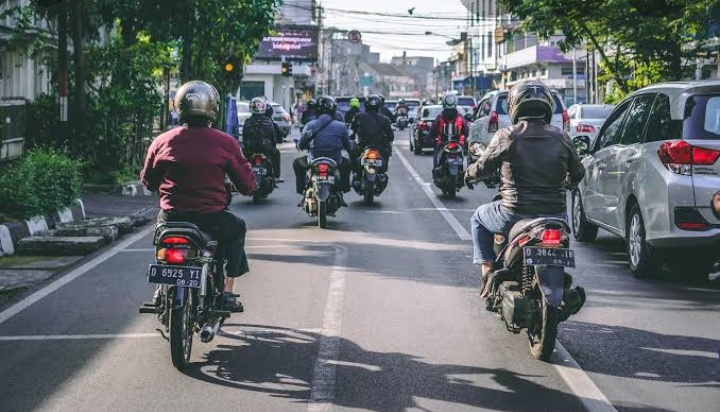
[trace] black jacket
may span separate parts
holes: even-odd
[[[253,114],[245,122],[243,126],[243,131],[242,140],[246,153],[259,152],[266,152],[271,150],[276,146],[277,139],[274,122],[267,116],[263,114]]]
[[[396,121],[395,120],[395,117],[391,111],[386,107],[383,104],[380,109],[380,114],[384,115],[386,117],[392,122]]]
[[[500,192],[502,197],[501,204],[505,209],[521,214],[558,214],[566,211],[566,188],[575,188],[584,177],[585,170],[569,137],[565,132],[558,128],[540,121],[522,121],[517,124],[498,131],[494,136],[478,161],[469,167],[466,176],[480,180],[489,177],[500,168],[501,183]]]
[[[344,122],[347,124],[351,124],[355,116],[359,113],[360,113],[360,109],[355,107],[351,107],[345,114],[344,118]]]
[[[351,127],[353,132],[358,135],[358,147],[364,148],[370,145],[375,145],[386,153],[391,150],[390,142],[394,141],[394,133],[392,129],[392,125],[389,119],[383,115],[369,110],[365,112],[359,113],[355,116]]]
[[[301,117],[301,124],[304,125],[318,118],[316,111],[313,109],[306,109],[303,113]]]

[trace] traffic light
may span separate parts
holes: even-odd
[[[227,80],[231,80],[238,79],[242,78],[243,73],[243,69],[242,65],[237,58],[233,57],[228,57],[223,61],[222,66],[223,71]]]
[[[281,75],[284,77],[291,77],[293,74],[292,69],[292,65],[288,62],[282,62],[281,65]]]

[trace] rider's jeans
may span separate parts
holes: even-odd
[[[494,233],[508,233],[514,224],[521,220],[542,217],[553,217],[567,220],[567,214],[565,213],[554,215],[542,215],[520,214],[509,211],[500,206],[500,201],[495,201],[480,206],[473,215],[471,219],[471,224],[474,252],[473,262],[476,264],[491,263],[496,260],[496,255],[494,249]]]

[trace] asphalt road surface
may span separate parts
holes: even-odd
[[[438,191],[429,185],[432,155],[414,156],[407,148],[407,131],[399,134],[390,168],[390,186],[373,207],[364,206],[354,192],[346,197],[350,207],[340,210],[323,231],[296,206],[291,161],[297,154],[290,143],[283,146],[283,176],[286,181],[260,206],[245,198],[236,197],[231,209],[247,220],[251,272],[236,283],[247,311],[229,318],[218,337],[209,345],[194,341],[192,365],[185,375],[171,367],[168,344],[155,330],[159,325],[152,315],[139,315],[136,308],[152,294],[144,273],[153,256],[149,228],[94,257],[50,286],[0,313],[0,411],[327,411],[557,411],[717,411],[720,403],[720,287],[686,282],[670,274],[659,280],[636,280],[630,276],[621,240],[605,234],[594,245],[574,244],[579,264],[571,273],[588,291],[588,302],[582,312],[561,325],[558,349],[551,364],[532,360],[524,333],[512,335],[497,317],[483,310],[477,294],[477,270],[472,264],[468,235],[471,212],[494,195],[488,188],[464,189],[454,201],[435,197]]]

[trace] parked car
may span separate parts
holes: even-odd
[[[583,161],[587,175],[572,196],[572,224],[574,235],[580,241],[590,242],[595,239],[599,228],[603,228],[625,240],[632,272],[637,278],[656,275],[664,262],[680,273],[707,277],[718,255],[720,240],[720,204],[716,203],[720,182],[720,86],[720,81],[664,83],[645,88],[635,92],[618,105],[603,124],[594,143],[589,148]],[[578,135],[576,142],[589,139]]]
[[[249,108],[249,102],[245,101],[237,101],[238,127],[238,131],[241,136],[242,134],[243,126],[245,121],[252,115]]]
[[[283,139],[289,135],[292,125],[292,121],[291,117],[287,111],[279,104],[274,102],[270,102],[271,106],[272,106],[274,111],[273,116],[273,120],[278,126],[280,130],[283,134]]]
[[[480,142],[487,146],[497,130],[510,126],[511,122],[508,110],[508,91],[491,91],[482,98],[471,119],[469,130],[470,135],[469,142]],[[552,124],[567,131],[570,124],[569,117],[561,98],[557,93],[553,92],[555,103],[555,112],[552,118]]]
[[[581,104],[572,105],[568,110],[568,115],[570,119],[570,128],[568,132],[571,138],[581,135],[586,135],[590,137],[592,143],[594,141],[598,131],[607,117],[615,107],[615,105],[603,105]]]
[[[435,143],[433,139],[430,138],[430,129],[433,122],[443,110],[442,105],[425,105],[421,109],[420,117],[412,124],[410,136],[410,149],[414,154],[418,155],[422,153],[422,149],[427,148],[433,148]]]

